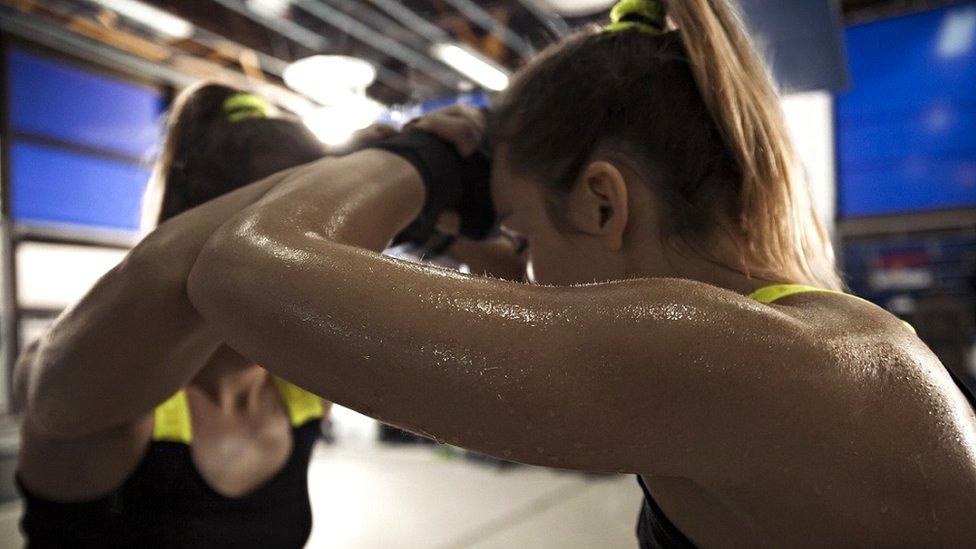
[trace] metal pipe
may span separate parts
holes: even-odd
[[[374,29],[393,39],[407,41],[403,35],[409,32],[409,41],[415,45],[411,46],[416,49],[416,43],[422,40],[423,36],[418,32],[406,25],[402,25],[396,20],[368,5],[360,0],[323,0],[326,2],[369,25]]]
[[[197,26],[191,40],[201,42],[206,46],[218,51],[218,44],[222,42],[239,49],[243,51],[245,50],[254,52],[261,65],[261,69],[268,73],[280,77],[289,62],[265,53],[232,40],[224,36]]]
[[[278,33],[283,36],[316,52],[325,52],[329,45],[329,41],[321,35],[291,21],[266,17],[253,11],[238,0],[213,0],[219,4],[261,25]],[[407,80],[399,74],[382,66],[378,66],[377,78],[392,89],[409,96],[411,86]]]
[[[357,20],[330,6],[314,0],[293,0],[293,4],[326,23],[350,35],[387,55],[396,58],[410,66],[426,73],[442,84],[454,90],[458,89],[460,81],[454,74],[445,70],[437,63],[425,55],[418,53],[387,37],[375,31]]]
[[[288,20],[265,17],[253,11],[238,0],[212,0],[216,3],[250,20],[274,31],[283,36],[316,52],[325,51],[329,45],[329,41],[321,35]]]
[[[497,33],[509,48],[524,58],[528,58],[535,54],[534,48],[519,35],[506,25],[496,19],[490,14],[471,0],[445,0],[478,26],[490,33]]]
[[[570,30],[569,26],[563,18],[542,6],[538,0],[516,0],[528,11],[548,29],[557,40],[569,34]]]
[[[368,0],[374,5],[398,21],[406,27],[411,29],[433,43],[453,41],[453,37],[448,33],[436,25],[431,23],[405,6],[400,2],[392,0]]]
[[[11,34],[54,49],[65,51],[109,65],[130,73],[148,76],[179,87],[186,87],[198,81],[199,77],[182,72],[166,65],[146,60],[45,22],[36,16],[24,14],[11,8],[0,6],[0,31]],[[267,83],[256,83],[249,80],[242,74],[227,70],[215,64],[207,62],[211,65],[214,73],[239,86],[257,88],[258,93],[294,112],[301,112],[311,105],[309,100],[280,86]]]

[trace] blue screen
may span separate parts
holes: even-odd
[[[89,155],[75,153],[56,148],[24,142],[12,143],[10,163],[12,187],[11,205],[14,219],[26,222],[61,225],[66,224],[133,231],[138,229],[141,209],[141,197],[150,174],[148,168]]]
[[[14,131],[49,138],[142,159],[151,150],[159,137],[159,119],[163,109],[162,96],[157,90],[93,73],[23,51],[11,50],[8,56],[8,83],[10,107],[10,123]]]
[[[393,119],[393,112],[387,111],[379,121],[396,126],[441,108],[457,104],[469,105],[481,108],[489,107],[492,97],[487,93],[481,90],[472,92],[433,100],[416,104],[408,104],[398,109],[399,118]]]
[[[846,32],[852,83],[852,89],[837,99],[837,130],[840,179],[839,214],[846,218],[976,206],[976,2],[965,2],[957,6],[851,27]]]
[[[33,53],[15,49],[7,55],[8,94],[12,141],[9,149],[11,172],[8,180],[11,190],[11,213],[15,221],[37,225],[134,231],[138,229],[142,195],[149,176],[144,160],[153,151],[158,140],[163,105],[162,94],[153,88],[102,75]]]

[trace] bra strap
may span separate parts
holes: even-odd
[[[154,413],[153,440],[190,444],[192,440],[192,425],[189,407],[185,391],[180,390],[164,402],[155,408]],[[319,397],[281,379],[274,376],[275,385],[285,404],[290,422],[293,427],[298,427],[313,419],[318,419],[324,416],[324,408]]]
[[[321,399],[315,395],[280,378],[274,377],[276,385],[286,406],[292,426],[299,427],[311,420],[323,418],[324,408]]]
[[[190,444],[192,440],[192,427],[188,401],[184,391],[180,390],[167,400],[155,408],[154,413],[153,440]]]
[[[794,284],[776,284],[761,288],[755,291],[748,296],[749,298],[764,304],[770,304],[790,296],[804,293],[819,292],[831,293],[845,295],[852,297],[857,297],[833,290],[824,289],[806,285]]]
[[[768,305],[787,297],[799,294],[817,292],[841,295],[855,299],[874,305],[869,301],[857,296],[838,291],[797,284],[776,284],[761,288],[755,291],[748,296],[749,298],[764,304]],[[903,321],[903,324],[914,333],[917,333],[914,327],[907,322]]]

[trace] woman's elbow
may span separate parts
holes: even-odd
[[[90,416],[87,410],[81,412],[73,407],[74,400],[61,392],[61,388],[59,384],[48,379],[42,371],[31,376],[31,380],[24,395],[23,424],[33,432],[49,440],[68,440],[83,437],[98,431],[100,427],[99,419]]]
[[[206,320],[216,321],[230,313],[227,305],[239,302],[249,294],[246,286],[249,261],[253,262],[254,251],[245,239],[235,227],[223,227],[216,232],[203,247],[189,273],[186,283],[187,294],[191,303]]]

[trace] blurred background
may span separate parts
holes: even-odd
[[[203,78],[252,89],[299,118],[326,144],[339,149],[358,130],[378,121],[397,126],[436,107],[459,102],[485,106],[522,64],[547,45],[582,25],[603,22],[611,1],[587,0],[0,0],[0,413],[0,547],[17,547],[19,506],[12,484],[19,405],[10,396],[11,369],[19,351],[138,241],[141,198],[160,139],[162,118],[176,93]],[[783,107],[806,166],[818,206],[829,224],[850,289],[912,323],[945,364],[972,385],[976,376],[976,1],[903,0],[739,0],[744,18],[784,91]],[[641,494],[631,477],[577,474],[508,464],[421,440],[339,407],[326,425],[310,473],[315,524],[310,547],[630,547]]]

